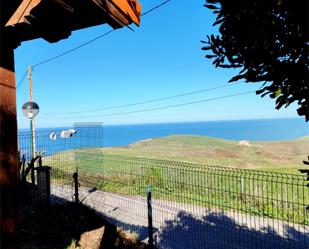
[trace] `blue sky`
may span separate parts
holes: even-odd
[[[126,28],[120,29],[80,49],[58,59],[35,68],[33,73],[34,99],[40,106],[40,112],[36,119],[36,127],[69,126],[78,121],[100,121],[107,125],[112,124],[150,123],[219,120],[297,117],[296,106],[292,105],[287,109],[276,111],[274,101],[267,97],[262,98],[254,93],[240,96],[174,108],[130,114],[110,116],[102,116],[90,118],[83,118],[81,116],[98,115],[147,109],[201,100],[255,90],[259,88],[261,84],[247,84],[241,83],[225,88],[193,95],[131,107],[89,113],[87,110],[127,104],[199,90],[224,85],[237,71],[214,68],[209,60],[204,58],[205,52],[200,49],[203,45],[200,41],[208,35],[218,31],[212,26],[214,15],[203,6],[205,0],[191,1],[172,0],[172,1],[142,18],[140,28],[133,26],[135,33]],[[75,32],[68,38],[52,45],[41,39],[22,43],[15,51],[15,59],[16,77],[18,82],[29,65],[32,65],[66,51],[111,29],[107,24]],[[28,127],[28,121],[21,113],[21,105],[28,101],[28,82],[26,78],[17,90],[18,123],[20,128]],[[161,2],[158,0],[140,0],[144,12]],[[83,113],[52,116],[49,115],[77,111],[86,111]]]

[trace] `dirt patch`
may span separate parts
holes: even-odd
[[[138,240],[138,235],[127,232],[119,228],[116,229],[113,225],[108,224],[97,229],[83,233],[77,245],[84,249],[90,249],[113,248],[119,248],[127,249],[131,248],[140,249],[145,249],[146,245]]]
[[[103,236],[105,230],[105,226],[102,227],[91,231],[86,232],[82,234],[80,239],[78,243],[77,243],[81,248],[86,249],[99,249]]]
[[[216,149],[218,150],[213,151],[213,156],[224,157],[233,157],[235,158],[240,157],[235,154],[235,153],[221,149]]]

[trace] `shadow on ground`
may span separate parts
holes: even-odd
[[[106,219],[109,223],[121,228],[127,231],[133,231],[137,233],[138,233],[140,241],[141,240],[149,241],[148,240],[148,227],[131,224],[129,224],[122,222],[110,217],[106,217]],[[153,227],[153,233],[155,234],[158,230],[157,228]]]
[[[98,240],[96,247],[91,246],[88,248],[110,248],[139,249],[146,248],[145,244],[138,241],[132,243],[132,239],[126,239],[127,233],[120,231],[113,225],[106,222],[105,219],[92,209],[83,205],[77,205],[73,203],[68,203],[63,201],[62,204],[54,204],[50,205],[44,204],[35,204],[25,203],[22,205],[20,219],[21,217],[21,226],[20,228],[21,234],[22,249],[54,249],[79,248],[75,242],[82,241],[82,237],[89,242],[92,240]],[[92,230],[92,234],[88,232]]]
[[[277,235],[277,233],[269,227],[267,227],[262,231],[251,230],[245,227],[237,225],[233,219],[223,214],[211,213],[199,219],[196,218],[186,212],[180,211],[175,219],[166,221],[163,230],[160,231],[158,235],[158,247],[166,249],[199,249],[203,248],[216,249],[260,249],[264,248],[275,249],[302,249],[309,248],[309,235],[298,231],[291,227],[284,227],[285,235],[290,239],[285,239]]]

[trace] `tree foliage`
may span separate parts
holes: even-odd
[[[308,52],[309,43],[308,34],[308,0],[301,0],[297,1],[291,0],[207,0],[205,6],[213,11],[216,16],[216,20],[213,25],[219,25],[219,35],[215,35],[207,36],[203,49],[208,51],[206,58],[213,60],[213,64],[217,67],[224,68],[240,68],[240,72],[229,81],[232,82],[242,79],[248,82],[264,82],[263,87],[255,93],[263,96],[268,95],[276,100],[276,109],[280,109],[283,106],[287,107],[294,102],[298,102],[298,107],[297,111],[300,116],[304,116],[307,122],[309,119],[309,94],[308,77],[309,73]]]

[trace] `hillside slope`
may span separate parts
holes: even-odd
[[[244,168],[259,169],[284,172],[298,173],[298,169],[303,167],[302,161],[306,159],[309,153],[309,136],[304,137],[294,140],[284,141],[262,142],[240,141],[228,140],[203,136],[179,135],[143,140],[125,147],[118,147],[104,148],[104,153],[161,159],[191,162],[219,166],[228,166],[240,168]]]

